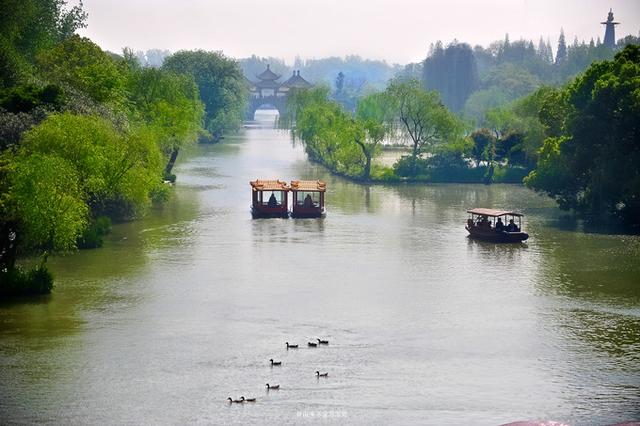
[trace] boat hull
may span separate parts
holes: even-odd
[[[306,207],[295,206],[291,212],[291,218],[324,218],[326,214],[325,209],[320,207]]]
[[[251,209],[251,214],[253,219],[264,218],[288,218],[290,213],[286,210],[282,211],[283,210],[269,209],[259,209],[252,206]]]
[[[498,243],[517,243],[522,242],[527,240],[529,236],[526,232],[513,232],[489,230],[479,230],[471,229],[467,226],[464,228],[468,230],[470,238],[479,239],[485,241],[493,242]]]

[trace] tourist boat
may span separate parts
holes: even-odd
[[[522,242],[528,239],[529,235],[522,231],[522,214],[516,212],[481,208],[477,208],[466,211],[471,215],[465,227],[469,233],[471,237],[493,242],[508,243]],[[496,227],[499,219],[502,224],[504,229],[500,230],[500,224]],[[511,230],[507,230],[511,224]]]
[[[257,179],[250,182],[252,190],[252,199],[251,212],[253,218],[287,218],[289,213],[288,210],[288,197],[289,187],[286,182],[278,180],[263,180]]]
[[[324,201],[324,197],[326,189],[326,183],[319,180],[310,181],[304,180],[296,180],[291,181],[290,190],[292,193],[292,200],[293,204],[291,214],[295,218],[317,218],[325,216]]]

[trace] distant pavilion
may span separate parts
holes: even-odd
[[[277,81],[282,77],[270,70],[270,65],[267,65],[266,70],[256,76],[257,81],[246,80],[250,93],[250,100],[247,112],[247,119],[252,120],[256,110],[262,107],[271,107],[278,110],[281,116],[284,113],[287,97],[291,90],[296,89],[305,89],[313,87],[313,85],[300,76],[300,70],[294,70],[292,76],[282,83]]]

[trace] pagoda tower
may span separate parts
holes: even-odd
[[[619,22],[614,22],[613,14],[611,8],[608,14],[607,21],[600,23],[606,26],[604,39],[603,44],[607,47],[612,49],[615,48],[616,41],[615,36],[615,25],[619,25]]]

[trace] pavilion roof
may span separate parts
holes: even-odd
[[[326,183],[322,181],[318,180],[292,180],[291,183],[291,190],[294,191],[317,192],[326,192]]]
[[[495,217],[507,215],[518,216],[524,216],[523,214],[511,211],[493,209],[483,208],[476,208],[467,210],[468,213],[486,216]]]
[[[276,80],[280,78],[281,76],[276,74],[270,70],[270,66],[268,63],[267,68],[267,69],[257,76],[258,79],[263,80]]]
[[[282,84],[283,87],[294,88],[309,88],[313,86],[313,85],[300,76],[300,71],[294,71],[293,75]]]
[[[279,180],[263,180],[257,179],[254,181],[250,181],[250,184],[254,192],[255,191],[287,191],[289,188],[286,182]]]

